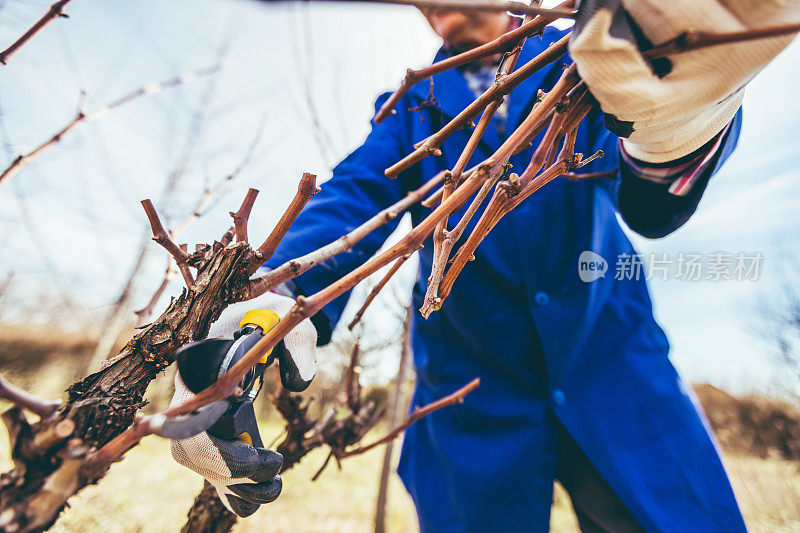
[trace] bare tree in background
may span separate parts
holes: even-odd
[[[796,266],[800,263],[800,258],[793,254],[785,254],[776,264],[778,283],[758,304],[755,314],[755,333],[773,346],[772,355],[780,370],[772,381],[779,393],[796,401],[800,400],[800,275],[798,275]]]
[[[409,305],[406,309],[405,318],[403,324],[402,345],[397,374],[393,382],[393,388],[392,395],[388,409],[387,417],[392,427],[398,425],[402,419],[407,402],[404,393],[412,353],[411,342],[411,330],[414,313],[413,306]],[[379,486],[376,501],[376,507],[374,523],[374,533],[386,533],[386,516],[388,499],[389,481],[393,468],[394,441],[390,441],[385,448],[379,480]]]

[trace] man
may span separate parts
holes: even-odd
[[[676,531],[733,532],[746,530],[715,446],[668,357],[668,341],[654,319],[646,286],[642,278],[616,280],[611,274],[586,283],[578,277],[578,256],[590,250],[611,263],[635,252],[616,220],[618,210],[631,229],[649,237],[661,237],[680,227],[693,213],[710,179],[734,149],[738,136],[743,85],[790,41],[790,36],[708,48],[650,63],[640,52],[690,29],[723,32],[797,21],[798,3],[696,0],[597,1],[583,2],[569,48],[580,74],[606,113],[592,112],[580,126],[576,150],[587,155],[601,148],[606,155],[585,169],[588,173],[619,168],[619,180],[552,181],[504,218],[481,244],[439,312],[414,323],[413,344],[418,380],[413,406],[428,404],[479,376],[482,384],[463,404],[435,412],[406,431],[399,472],[417,507],[421,531],[546,531],[554,479],[560,480],[570,495],[583,531]],[[334,240],[443,169],[452,168],[472,130],[458,132],[442,145],[442,156],[428,158],[390,181],[383,171],[451,118],[492,83],[499,58],[433,76],[436,105],[411,111],[429,96],[429,81],[419,82],[397,105],[396,114],[374,127],[364,144],[335,168],[332,177],[302,213],[267,267],[273,267]],[[241,443],[212,441],[203,435],[172,444],[178,460],[214,482],[227,505],[243,516],[277,496],[281,481],[257,466],[270,455]],[[516,23],[507,14],[427,11],[423,14],[445,43],[435,60],[493,40]],[[541,70],[514,90],[486,133],[469,166],[487,158],[530,111],[539,89],[550,90],[568,57]],[[296,278],[283,294],[316,293],[375,253],[395,226],[386,225],[346,252]],[[296,338],[288,339],[281,365],[302,373],[301,386],[313,375],[313,326],[307,321]],[[229,307],[210,335],[230,335],[246,310],[257,306],[284,314],[293,303],[289,297],[271,292],[255,301]],[[326,342],[346,303],[340,297],[313,319],[321,343]],[[565,33],[548,27],[541,38],[528,38],[517,64],[523,64]],[[432,245],[420,251],[420,274],[414,290],[414,304],[421,306],[432,261]],[[515,169],[527,167],[532,148],[510,159]],[[418,205],[410,210],[415,224],[431,212]],[[177,375],[182,399],[190,394]],[[211,459],[197,458],[199,449],[209,451]]]

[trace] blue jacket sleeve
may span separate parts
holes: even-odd
[[[695,212],[710,180],[719,170],[737,146],[742,120],[741,107],[732,120],[713,158],[685,196],[678,196],[668,192],[669,184],[654,183],[637,177],[620,156],[620,184],[617,198],[619,210],[628,227],[647,238],[661,238],[675,231],[684,225]],[[709,149],[702,146],[697,152]]]
[[[405,185],[413,177],[406,173],[396,180],[385,177],[383,170],[403,157],[402,149],[406,134],[401,114],[397,114],[374,126],[363,144],[333,169],[332,178],[321,185],[321,191],[316,194],[301,213],[266,266],[274,269],[285,262],[320,248],[354,229],[381,210],[400,200],[406,191]],[[396,219],[373,232],[348,251],[338,255],[316,266],[294,280],[298,293],[310,295],[326,287],[364,262],[376,252],[398,224]],[[327,332],[323,321],[317,320],[321,344],[327,342],[330,331],[339,319],[348,298],[349,292],[322,308],[327,322]],[[378,99],[376,109],[383,103],[388,94]]]
[[[623,219],[631,230],[647,238],[658,238],[666,236],[683,226],[695,212],[710,180],[719,170],[736,148],[742,124],[742,110],[738,109],[714,156],[686,196],[676,196],[668,191],[669,184],[654,183],[640,178],[632,172],[620,154],[618,138],[604,127],[604,118],[602,113],[594,111],[586,118],[584,123],[589,136],[589,145],[594,150],[603,150],[606,155],[579,172],[598,172],[618,169],[618,178],[614,181],[606,179],[599,180],[598,185],[607,188],[617,200],[617,207]]]

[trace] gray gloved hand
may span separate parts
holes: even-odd
[[[282,456],[277,452],[263,448],[257,448],[242,440],[224,440],[213,436],[205,431],[189,439],[171,440],[171,450],[173,458],[182,465],[200,474],[214,486],[224,505],[240,517],[245,517],[254,513],[261,504],[271,502],[279,496],[283,484],[278,474],[282,466]],[[175,394],[170,405],[176,405],[185,401],[195,395],[184,384],[179,371],[175,377]]]
[[[261,504],[271,502],[279,496],[283,484],[278,474],[282,465],[282,456],[276,452],[253,444],[252,436],[242,432],[238,440],[228,440],[203,432],[191,438],[171,441],[172,456],[177,462],[201,475],[215,487],[224,505],[239,516],[245,517],[254,513]],[[207,358],[202,350],[193,352],[191,357],[178,358],[178,371],[175,377],[175,392],[170,406],[179,405],[215,382],[228,366],[222,357],[233,343],[233,335],[241,326],[245,313],[255,309],[270,311],[279,317],[285,316],[295,303],[291,298],[269,292],[253,300],[229,306],[210,328],[209,338],[221,344],[219,349],[209,345]],[[309,385],[316,372],[315,350],[317,335],[314,327],[307,318],[292,330],[263,362],[270,362],[274,356],[279,362],[282,385],[288,390],[301,391]],[[249,425],[257,430],[255,415],[248,415]]]

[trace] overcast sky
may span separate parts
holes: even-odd
[[[230,173],[245,155],[263,120],[265,125],[251,165],[215,199],[209,212],[185,232],[182,241],[205,242],[222,234],[248,186],[261,189],[251,222],[251,236],[267,232],[293,194],[301,172],[310,170],[327,179],[331,166],[359,144],[367,133],[375,96],[396,87],[407,67],[421,67],[432,59],[438,42],[413,8],[371,5],[285,4],[266,6],[244,0],[74,0],[68,7],[70,18],[56,21],[0,70],[3,145],[0,160],[5,163],[40,143],[73,117],[80,100],[87,111],[148,83],[209,66],[226,57],[222,73],[137,100],[100,119],[79,127],[0,190],[0,281],[10,272],[16,274],[6,301],[41,305],[68,300],[76,306],[65,321],[102,316],[128,276],[146,229],[139,199],[152,197],[168,222],[176,223],[187,215],[205,187]],[[681,252],[760,252],[764,257],[759,281],[659,281],[651,283],[657,314],[673,345],[673,359],[687,378],[715,383],[738,391],[766,389],[786,371],[771,362],[768,350],[755,333],[759,301],[769,296],[779,278],[777,265],[795,259],[800,227],[798,210],[800,105],[796,95],[800,80],[800,47],[796,42],[751,83],[745,101],[744,127],[738,151],[712,183],[696,217],[675,235],[656,241],[634,240],[642,252],[675,256]],[[50,6],[43,0],[0,0],[0,43],[11,42]],[[143,304],[159,282],[165,256],[154,244],[134,303]],[[178,172],[182,177],[171,197],[164,188],[167,177]],[[16,316],[4,305],[4,318]]]

